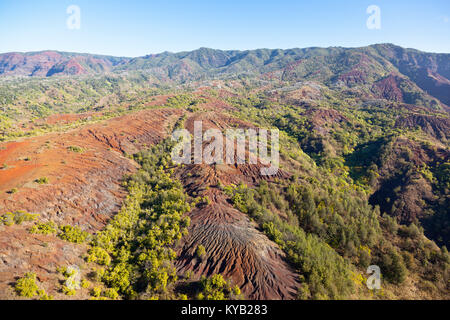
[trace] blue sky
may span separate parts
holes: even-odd
[[[177,52],[204,47],[223,49],[285,48],[319,46],[341,46],[354,47],[377,43],[389,42],[426,51],[450,53],[450,0],[409,1],[399,0],[341,0],[271,0],[221,0],[171,0],[121,0],[69,0],[40,1],[36,0],[0,0],[0,52],[52,50],[106,54],[120,56],[138,56],[165,51]],[[369,5],[377,5],[381,10],[381,30],[369,30],[365,24],[370,15],[365,12]],[[70,30],[66,23],[69,16],[66,12],[67,6],[74,4],[81,9],[81,29]]]

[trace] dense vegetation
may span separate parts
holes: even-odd
[[[324,100],[317,106],[287,104],[260,94],[244,98],[229,98],[229,102],[238,108],[237,116],[244,119],[250,119],[262,126],[274,126],[281,130],[281,155],[287,161],[282,168],[292,174],[290,181],[278,181],[270,186],[264,181],[256,189],[250,189],[243,185],[225,188],[236,208],[252,216],[270,238],[279,244],[304,277],[304,284],[300,292],[300,298],[332,298],[345,297],[352,289],[351,279],[355,280],[354,273],[358,269],[363,272],[371,264],[380,265],[385,281],[398,285],[406,280],[408,273],[421,274],[421,286],[430,292],[447,292],[448,286],[450,257],[444,244],[448,245],[448,216],[448,176],[440,170],[446,170],[446,161],[420,130],[413,133],[396,128],[393,124],[398,112],[407,112],[400,109],[393,111],[374,107],[369,114],[365,108],[355,108],[343,102],[338,106],[331,104],[332,100]],[[408,198],[404,196],[408,188],[395,187],[414,183],[428,180],[436,197],[422,203],[421,211],[408,210]],[[311,117],[310,110],[331,110],[334,117],[323,124]],[[425,238],[423,228],[417,226],[427,225],[425,221],[434,226],[425,231],[427,235],[440,235],[434,238],[443,248],[437,248],[433,242]],[[420,150],[433,158],[426,163],[414,156]],[[410,219],[402,220],[406,209],[410,215]],[[304,153],[296,151],[298,143]],[[385,201],[392,201],[390,206],[385,206]],[[423,212],[427,212],[427,220],[423,219]],[[280,213],[286,215],[287,219],[280,218]],[[391,218],[389,214],[399,219]]]
[[[125,183],[129,194],[121,210],[111,221],[105,229],[96,235],[88,260],[106,266],[97,272],[102,281],[109,287],[127,298],[150,298],[167,297],[169,289],[177,279],[176,271],[172,264],[176,256],[172,246],[186,234],[190,219],[183,214],[191,210],[181,184],[171,178],[170,172],[166,172],[170,163],[169,145],[165,143],[154,147],[148,151],[137,154],[135,158],[141,165],[140,171],[129,178]]]

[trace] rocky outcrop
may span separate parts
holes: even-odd
[[[423,131],[431,136],[440,140],[448,140],[450,136],[450,120],[447,118],[440,118],[435,116],[431,116],[420,114],[414,114],[402,117],[401,117],[396,120],[395,126],[401,128],[414,129],[418,127]]]

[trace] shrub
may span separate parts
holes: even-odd
[[[36,283],[36,274],[31,272],[27,272],[25,276],[17,280],[15,287],[15,290],[19,296],[31,298],[35,296],[36,295],[39,288],[38,287]]]
[[[103,294],[106,297],[110,299],[115,300],[119,298],[119,295],[116,290],[112,288],[109,288],[105,290]]]
[[[1,221],[4,225],[9,226],[14,225],[15,221],[15,216],[12,212],[8,212],[1,216],[0,217],[0,223]]]
[[[78,153],[82,153],[84,152],[83,148],[82,148],[78,146],[69,146],[67,149],[72,152]]]
[[[76,290],[68,287],[65,285],[62,286],[62,291],[65,295],[70,296],[72,296],[76,294]]]
[[[203,245],[199,245],[196,250],[196,256],[200,258],[203,258],[205,256],[206,252],[205,247]]]
[[[41,184],[47,184],[49,183],[49,179],[46,177],[42,177],[40,178],[35,180],[36,183]]]
[[[365,250],[359,250],[359,265],[363,268],[365,269],[370,265],[371,259],[370,253],[369,253]]]
[[[100,297],[101,293],[102,289],[101,291],[101,288],[97,287],[94,287],[91,291],[91,296],[96,297]]]
[[[263,225],[263,229],[266,234],[267,234],[269,238],[278,244],[282,244],[282,234],[275,226],[273,222],[265,222]]]
[[[24,222],[31,222],[36,220],[39,216],[39,214],[31,214],[21,210],[16,212],[15,211],[14,218],[15,223],[19,225]]]
[[[224,279],[222,275],[216,274],[209,278],[203,276],[201,280],[202,291],[197,294],[197,299],[202,300],[222,300],[234,298],[239,300],[241,293],[239,287],[235,286],[231,288],[231,284]]]
[[[192,276],[193,273],[192,270],[188,270],[184,273],[183,277],[185,280],[189,280]]]
[[[20,224],[23,222],[27,222],[34,221],[38,218],[39,214],[33,214],[23,211],[19,210],[21,211],[16,211],[15,213],[9,212],[5,213],[4,215],[0,216],[0,223],[2,223],[7,226],[11,226],[14,224]]]
[[[395,249],[391,248],[387,254],[382,254],[380,264],[382,275],[390,282],[396,284],[401,284],[406,278],[408,272],[402,257]]]
[[[240,289],[237,285],[233,287],[232,290],[233,294],[237,296],[238,296],[241,294],[241,290]]]
[[[57,229],[57,225],[52,221],[50,221],[46,223],[39,223],[33,226],[29,231],[33,234],[46,234],[44,235],[52,234],[56,234],[58,230]]]
[[[399,230],[399,235],[413,239],[415,239],[419,238],[422,232],[421,231],[414,223],[412,223],[408,226],[401,226]]]
[[[91,283],[87,280],[82,280],[81,283],[81,288],[82,288],[86,289],[90,287]]]
[[[16,224],[20,225],[21,223],[35,221],[39,215],[37,214],[31,214],[24,211],[18,211],[14,213],[8,212],[0,217],[0,223],[2,223],[5,225],[10,226]]]
[[[63,240],[65,240],[73,243],[77,243],[79,244],[85,242],[87,238],[90,235],[86,232],[81,230],[80,228],[71,226],[70,225],[66,225],[61,227],[60,228],[61,233],[58,234],[58,238],[59,237]]]
[[[397,222],[395,218],[390,216],[386,214],[384,214],[383,217],[383,225],[389,233],[393,234],[393,235],[397,234],[397,231],[399,227]]]
[[[53,296],[49,295],[45,292],[46,291],[42,289],[38,289],[37,293],[39,296],[39,300],[53,300]]]
[[[95,262],[101,265],[109,265],[111,262],[111,258],[107,251],[101,247],[95,246],[89,250],[89,254],[87,260],[89,262]]]

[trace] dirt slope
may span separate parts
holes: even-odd
[[[123,176],[136,170],[137,165],[125,156],[158,142],[168,135],[167,128],[182,116],[183,111],[176,109],[159,109],[142,111],[63,133],[55,133],[0,145],[0,160],[7,167],[0,171],[0,213],[21,210],[40,214],[41,221],[52,220],[60,224],[77,225],[90,232],[99,231],[119,208],[124,196],[120,183]],[[190,195],[207,196],[210,200],[210,204],[197,207],[190,213],[191,221],[190,233],[178,248],[179,258],[175,264],[181,274],[190,269],[194,274],[194,278],[219,272],[240,286],[245,296],[252,299],[294,299],[297,291],[297,276],[287,263],[284,254],[276,244],[268,239],[247,216],[234,208],[221,189],[217,187],[219,181],[225,184],[243,182],[251,186],[263,179],[283,179],[289,176],[280,170],[276,176],[266,177],[260,175],[261,165],[215,165],[211,166],[190,165],[177,168],[177,174]],[[15,279],[28,271],[35,271],[48,292],[59,298],[67,298],[58,293],[57,267],[72,264],[83,265],[83,256],[86,251],[85,247],[64,242],[53,236],[36,235],[28,234],[27,225],[0,227],[0,298],[15,298],[11,286]],[[253,127],[249,123],[213,112],[204,112],[190,115],[185,124],[192,132],[194,120],[203,120],[203,130],[214,128],[228,129],[237,125],[242,128]],[[206,249],[206,259],[200,260],[195,257],[195,249],[202,244]],[[43,177],[49,178],[49,184],[39,184],[34,181]],[[203,107],[207,110],[214,109],[214,100]],[[11,195],[6,192],[16,187],[19,191]],[[80,147],[82,152],[75,152],[68,147]],[[227,105],[216,105],[222,109],[229,109]]]
[[[181,114],[181,110],[147,110],[60,134],[55,133],[0,145],[0,161],[8,166],[0,172],[0,214],[10,211],[25,210],[31,213],[39,213],[41,221],[52,220],[62,224],[78,225],[85,230],[94,232],[102,228],[110,217],[120,208],[124,194],[120,186],[120,182],[125,174],[133,172],[136,168],[136,164],[124,156],[124,153],[133,153],[147,145],[155,144],[167,135],[167,127],[177,120]],[[29,234],[24,225],[19,226],[0,226],[0,298],[11,298],[11,281],[29,271],[35,271],[41,281],[53,279],[47,283],[57,284],[56,267],[75,263],[81,265],[85,247],[62,241],[53,236],[35,235]],[[49,183],[40,185],[33,180],[47,176]],[[69,146],[81,147],[84,151],[79,153],[68,150]],[[10,195],[6,191],[16,187],[19,191]],[[54,288],[47,288],[51,294]]]
[[[209,198],[209,203],[196,208],[189,213],[191,224],[188,237],[184,239],[179,251],[179,257],[177,261],[177,267],[180,272],[192,271],[195,277],[220,273],[240,287],[246,297],[252,299],[294,299],[297,291],[297,276],[285,261],[284,254],[276,244],[268,239],[258,228],[257,224],[250,221],[247,215],[235,209],[218,186],[219,182],[223,184],[237,184],[241,182],[251,185],[263,179],[288,178],[287,174],[279,170],[276,176],[269,177],[260,175],[261,165],[237,165],[217,164],[212,166],[200,165],[189,165],[179,169],[177,174],[190,195]],[[252,127],[248,123],[225,116],[212,113],[204,113],[200,115],[194,115],[187,119],[186,126],[193,133],[193,121],[203,120],[203,130],[214,128],[226,129],[232,127],[238,122],[241,128]],[[206,250],[205,257],[201,259],[196,256],[195,251],[199,245],[203,245]]]
[[[191,226],[188,236],[183,241],[177,262],[178,270],[183,273],[189,270],[193,271],[194,276],[209,275],[220,273],[226,277],[232,279],[233,283],[238,285],[247,298],[254,299],[291,299],[295,297],[297,285],[296,276],[291,268],[285,262],[284,255],[278,246],[267,238],[245,214],[233,208],[222,191],[216,187],[219,177],[233,177],[234,182],[248,180],[241,170],[226,166],[213,168],[196,166],[192,165],[180,173],[188,192],[202,196],[206,196],[210,199],[210,203],[196,208],[189,213],[191,220]],[[196,257],[195,251],[200,244],[206,248],[206,256],[202,259]],[[191,177],[201,176],[208,179],[193,181]]]

